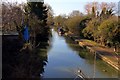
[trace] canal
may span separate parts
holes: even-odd
[[[50,78],[69,78],[73,79],[78,75],[78,71],[81,70],[83,74],[87,76],[85,77],[94,78],[116,78],[118,77],[118,73],[115,69],[108,65],[104,62],[96,57],[91,53],[90,53],[85,49],[81,48],[79,45],[74,42],[68,37],[63,36],[59,36],[53,29],[52,32],[52,37],[50,37],[50,41],[48,43],[46,42],[41,42],[39,47],[34,48],[36,49],[31,50],[27,49],[23,50],[21,50],[22,47],[21,42],[17,37],[15,34],[14,36],[6,35],[2,36],[2,78],[43,78],[47,79]]]
[[[101,60],[97,58],[95,60],[95,56],[91,53],[88,52],[84,49],[80,48],[78,44],[73,43],[70,39],[66,38],[67,37],[59,36],[53,29],[52,31],[52,36],[51,40],[50,44],[51,42],[51,47],[49,49],[47,53],[48,61],[46,65],[45,67],[44,65],[44,70],[43,77],[46,78],[75,78],[77,76],[78,72],[78,70],[82,70],[82,71],[87,77],[92,78],[117,78],[118,76],[118,72],[110,66],[106,64],[106,63]]]

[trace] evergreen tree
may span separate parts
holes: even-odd
[[[31,30],[32,35],[34,35],[36,43],[36,46],[39,42],[48,40],[49,32],[49,27],[47,27],[47,19],[48,15],[47,17],[48,10],[46,6],[45,7],[44,2],[28,2],[26,7],[25,8],[26,15],[29,20],[29,22]]]
[[[46,25],[47,19],[47,11],[48,11],[46,7],[45,5],[44,7],[44,2],[30,2],[26,3],[28,4],[28,11],[31,13],[35,13],[33,14],[37,15],[38,19],[43,22],[42,23],[41,22],[42,26],[46,26],[47,24]]]

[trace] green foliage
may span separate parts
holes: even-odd
[[[79,28],[80,30],[79,26],[81,19],[81,17],[79,16],[73,16],[73,17],[67,20],[66,19],[65,25],[69,30],[71,32],[75,34],[76,35],[80,35]]]
[[[48,13],[48,9],[50,9],[46,6],[48,5],[44,5],[44,2],[27,2],[27,4],[24,9],[25,9],[25,15],[26,19],[25,17],[25,23],[28,23],[30,28],[30,32],[31,34],[30,35],[32,39],[31,43],[32,41],[32,43],[35,42],[36,46],[37,45],[41,42],[43,41],[47,41],[49,37],[50,31],[50,29],[47,25]],[[36,40],[34,41],[32,40]]]
[[[60,26],[64,26],[66,24],[64,23],[66,19],[64,16],[60,15],[58,17],[57,15],[54,19],[55,25],[56,27]]]
[[[108,45],[108,43],[111,45],[115,44],[116,42],[119,43],[119,33],[120,33],[119,29],[120,29],[118,25],[118,21],[116,17],[114,16],[112,17],[107,18],[109,19],[103,19],[101,22],[99,18],[95,18],[90,21],[87,23],[87,27],[82,30],[84,31],[82,31],[85,37],[91,39],[104,45]]]
[[[116,16],[113,12],[114,12],[115,4],[113,3],[109,4],[111,3],[106,3],[96,4],[98,3],[94,4],[90,6],[88,5],[86,9],[87,10],[89,14],[85,15],[82,14],[78,11],[73,11],[70,15],[66,17],[67,16],[59,16],[55,17],[54,21],[55,21],[57,27],[59,26],[63,26],[61,27],[65,28],[76,36],[80,36],[80,38],[82,37],[93,40],[106,46],[111,46],[120,45],[120,20],[119,22]],[[57,23],[60,23],[60,25],[57,25]],[[99,6],[99,10],[98,8]]]
[[[118,42],[119,40],[117,38],[119,38],[119,35],[118,34],[120,33],[120,30],[119,30],[120,29],[118,25],[118,20],[116,19],[116,17],[110,17],[110,18],[104,21],[103,21],[103,23],[101,23],[101,25],[99,26],[98,30],[99,29],[99,32],[101,32],[99,33],[101,35],[101,41],[103,41],[103,40],[106,41],[106,43],[111,43],[111,44],[115,44],[115,42]],[[118,37],[116,38],[116,37]]]
[[[96,18],[95,15],[96,14],[93,6],[91,9],[92,13],[90,16],[91,16],[91,20],[87,23],[86,27],[84,28],[82,32],[86,38],[91,39],[104,45],[112,46],[117,44],[118,45],[120,44],[119,41],[120,40],[119,37],[119,33],[120,33],[119,29],[120,29],[118,25],[119,24],[118,22],[118,18],[117,20],[116,15],[115,17],[113,12],[115,11],[113,9],[114,5],[110,5],[110,4],[106,6],[105,5],[101,5],[103,6],[100,15],[99,12],[101,11],[98,12]]]
[[[97,30],[97,29],[100,24],[99,20],[96,18],[93,19],[88,22],[86,29],[85,27],[82,32],[83,32],[84,36],[90,38],[88,39],[93,39]]]
[[[27,4],[27,8],[26,6],[25,11],[28,13],[26,14],[31,14],[31,13],[36,15],[41,22],[42,20],[42,24],[40,25],[45,26],[48,24],[46,24],[47,20],[47,11],[48,11],[46,7],[46,5],[45,7],[43,2],[28,2]]]

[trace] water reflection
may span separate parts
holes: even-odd
[[[47,48],[48,44],[46,42],[42,42],[40,47],[35,49],[35,50],[30,51],[30,50],[27,49],[20,52],[20,50],[22,46],[21,44],[20,46],[20,41],[16,39],[11,38],[10,40],[7,36],[3,36],[3,40],[1,41],[3,41],[2,46],[3,51],[2,54],[2,76],[3,80],[5,78],[33,78],[40,79],[42,75],[40,75],[44,73],[44,67],[47,63],[48,62],[47,59],[48,59],[47,54]]]
[[[57,32],[53,31],[52,34],[53,35],[51,45],[52,43],[52,46],[50,50],[48,52],[48,64],[46,65],[44,75],[43,73],[44,78],[75,78],[77,74],[76,73],[79,67],[81,69],[83,73],[91,78],[95,77],[96,78],[114,78],[118,77],[118,74],[116,70],[109,66],[105,63],[99,59],[95,60],[94,59],[94,55],[93,55],[86,50],[82,48],[77,44],[76,44],[69,38],[61,36],[58,35]],[[106,68],[108,69],[105,69]]]
[[[80,47],[79,46],[78,44],[77,44],[68,37],[65,37],[66,41],[66,42],[72,50],[77,51],[77,53],[80,57],[81,58],[85,59],[88,65],[89,64],[93,66],[91,67],[92,71],[91,74],[93,75],[87,74],[88,75],[92,77],[97,77],[99,78],[104,77],[102,78],[106,77],[106,78],[110,77],[114,78],[118,78],[118,71],[116,70],[112,67],[100,59],[98,58],[95,59],[95,55],[87,51],[87,50]],[[90,73],[89,72],[88,68],[86,72],[85,70],[86,73]],[[103,75],[100,75],[101,74]]]
[[[3,66],[2,73],[2,77],[5,78],[36,78],[41,79],[41,77],[44,78],[75,78],[77,74],[76,73],[79,67],[84,73],[85,74],[91,78],[92,78],[95,76],[97,78],[114,78],[118,77],[118,75],[117,71],[99,59],[94,60],[94,55],[88,52],[77,44],[76,44],[69,38],[61,36],[57,36],[59,35],[54,31],[52,31],[52,37],[48,43],[42,42],[40,47],[36,49],[33,51],[25,50],[21,52],[19,50],[21,49],[22,45],[18,45],[20,44],[20,41],[15,39],[11,40],[5,37],[3,37],[2,49],[3,53],[2,58],[2,68]],[[52,45],[47,45],[49,44],[47,43],[51,44]],[[47,47],[50,46],[49,48]]]

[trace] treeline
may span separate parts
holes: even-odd
[[[2,12],[2,32],[4,33],[5,32],[12,31],[16,31],[16,28],[14,22],[15,20],[17,22],[18,26],[21,26],[22,18],[22,17],[24,13],[24,11],[20,8],[24,5],[23,4],[11,3],[7,2],[9,3],[5,2],[2,2],[2,10],[1,8]]]
[[[120,47],[120,21],[118,21],[118,17],[115,12],[116,7],[115,5],[117,4],[113,3],[103,3],[105,2],[101,3],[93,2],[94,3],[89,3],[85,5],[85,9],[87,13],[88,14],[84,14],[78,11],[73,11],[70,15],[66,16],[67,15],[62,15],[56,16],[54,19],[56,28],[57,27],[62,26],[65,30],[66,31],[67,31],[74,34],[74,35],[84,38],[92,40],[97,42],[105,46],[114,47],[112,46]],[[60,23],[60,25],[58,25],[56,24]]]
[[[42,77],[42,75],[41,75],[44,71],[44,66],[46,65],[47,61],[47,49],[49,45],[47,42],[50,32],[49,26],[47,25],[48,21],[47,21],[50,14],[50,8],[42,2],[27,2],[27,4],[8,3],[3,2],[2,5],[2,28],[3,32],[2,33],[16,32],[16,30],[19,34],[20,39],[15,37],[2,36],[2,54],[3,52],[2,59],[2,68],[3,66],[2,73],[3,74],[2,77],[3,79],[10,78],[32,78],[41,79]],[[30,42],[34,41],[33,42],[33,44],[32,44],[33,49],[25,48],[29,43],[25,43],[26,46],[23,46],[22,40],[21,39],[23,35],[22,35],[25,25],[27,25],[29,30],[30,36]],[[33,45],[35,41],[35,43],[36,46]],[[37,45],[40,43],[40,44],[38,47]],[[48,14],[49,11],[49,16]]]
[[[29,31],[31,40],[35,40],[36,41],[36,45],[39,41],[44,41],[48,40],[48,37],[50,33],[49,25],[52,23],[48,20],[51,19],[52,19],[52,9],[48,4],[44,4],[44,2],[29,2],[20,4],[16,3],[3,2],[2,5],[2,31],[3,33],[16,32],[16,30],[19,34],[19,36],[22,36],[22,32],[26,24],[28,27]]]

